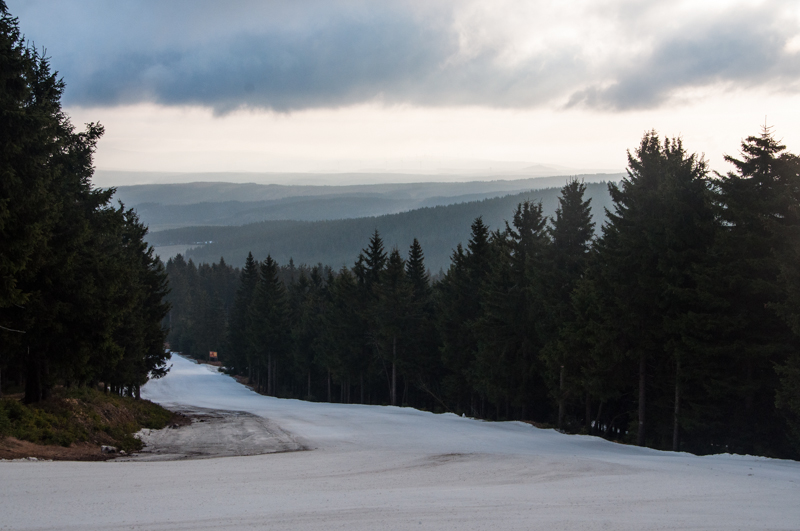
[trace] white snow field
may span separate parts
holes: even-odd
[[[0,529],[161,530],[251,529],[346,530],[459,529],[524,530],[800,529],[800,462],[727,455],[700,457],[620,445],[592,437],[565,435],[516,422],[493,423],[405,408],[311,403],[260,396],[208,366],[198,365],[176,356],[173,369],[164,379],[148,383],[142,391],[147,398],[161,403],[249,412],[266,418],[311,450],[253,456],[154,462],[0,462]]]

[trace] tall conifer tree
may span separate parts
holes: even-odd
[[[586,271],[595,225],[592,220],[590,199],[584,199],[586,185],[572,178],[561,190],[558,206],[549,231],[552,241],[546,301],[550,321],[547,332],[547,343],[543,356],[549,370],[548,381],[558,404],[557,426],[563,430],[567,399],[572,395],[576,395],[585,387],[580,378],[581,355],[586,348],[581,346],[579,336],[574,330],[575,316],[572,303],[573,292]]]
[[[687,155],[678,139],[661,142],[655,131],[645,135],[636,151],[628,156],[629,166],[628,175],[619,186],[610,183],[609,187],[614,205],[614,212],[608,212],[608,221],[603,228],[603,236],[598,242],[602,284],[607,289],[602,296],[606,327],[616,330],[616,355],[638,365],[637,421],[635,432],[637,445],[645,445],[647,434],[648,389],[652,387],[653,378],[648,378],[648,367],[655,369],[662,366],[684,348],[668,336],[669,332],[679,333],[677,322],[683,319],[691,302],[682,301],[679,291],[692,282],[690,276],[693,265],[708,247],[708,231],[703,224],[706,211],[705,162],[693,155]],[[673,352],[665,352],[665,344]]]

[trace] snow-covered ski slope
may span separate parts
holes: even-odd
[[[388,529],[586,530],[713,529],[800,529],[800,462],[731,455],[700,457],[618,445],[593,437],[564,435],[515,422],[493,423],[402,408],[308,403],[260,396],[210,368],[174,356],[172,371],[164,379],[146,384],[143,395],[161,403],[246,411],[268,418],[312,450],[256,456],[164,462],[0,462],[0,529],[97,529],[182,530],[229,529],[367,530]]]

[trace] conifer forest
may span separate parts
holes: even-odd
[[[503,227],[487,227],[480,217],[472,223],[470,240],[452,251],[450,266],[440,278],[432,279],[418,241],[408,249],[386,249],[377,229],[350,266],[336,271],[325,265],[278,264],[269,256],[261,263],[250,255],[241,271],[224,262],[197,265],[179,255],[167,262],[171,310],[165,319],[171,349],[202,359],[217,350],[226,371],[247,380],[259,392],[274,396],[318,401],[405,406],[495,420],[523,420],[654,448],[704,453],[731,452],[798,458],[800,449],[800,158],[788,152],[766,127],[743,141],[739,157],[726,157],[735,170],[723,175],[710,171],[704,158],[686,152],[681,140],[647,133],[628,156],[628,177],[609,187],[613,203],[597,236],[583,182],[572,180],[562,188],[555,216],[546,218],[539,203],[520,202]]]
[[[135,397],[148,378],[163,376],[167,371],[162,321],[169,308],[163,299],[168,290],[164,266],[144,241],[147,230],[132,210],[110,203],[114,190],[92,187],[93,155],[104,128],[94,122],[77,132],[60,106],[64,84],[51,69],[47,57],[22,39],[16,19],[9,15],[4,2],[0,2],[0,386],[24,387],[24,402],[33,403],[46,399],[55,385],[77,386],[102,384],[108,391]]]

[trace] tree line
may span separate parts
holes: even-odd
[[[4,386],[22,388],[27,404],[47,398],[54,385],[103,385],[111,391],[135,396],[148,378],[165,375],[167,358],[163,346],[166,333],[161,324],[168,308],[163,299],[168,290],[164,266],[144,241],[147,230],[132,210],[110,204],[113,191],[92,187],[92,156],[104,128],[91,122],[84,131],[76,131],[60,106],[64,84],[51,69],[48,59],[22,38],[17,20],[9,14],[5,2],[0,0],[0,203],[0,395]]]
[[[540,202],[521,201],[506,224],[492,231],[479,216],[472,224],[469,242],[454,249],[448,270],[432,281],[418,240],[405,253],[386,249],[377,229],[351,267],[279,265],[270,257],[259,263],[250,255],[241,271],[224,263],[197,266],[179,255],[165,266],[173,288],[170,345],[200,358],[217,349],[228,372],[246,377],[258,391],[269,395],[335,402],[401,405],[490,419],[521,419],[646,446],[699,453],[732,452],[797,458],[800,451],[800,233],[800,159],[786,151],[765,127],[761,134],[744,139],[740,158],[725,157],[736,168],[725,176],[710,172],[703,158],[685,151],[680,139],[662,139],[651,131],[628,157],[627,178],[608,186],[613,204],[597,237],[585,185],[573,179],[561,191],[554,216],[544,216]]]

